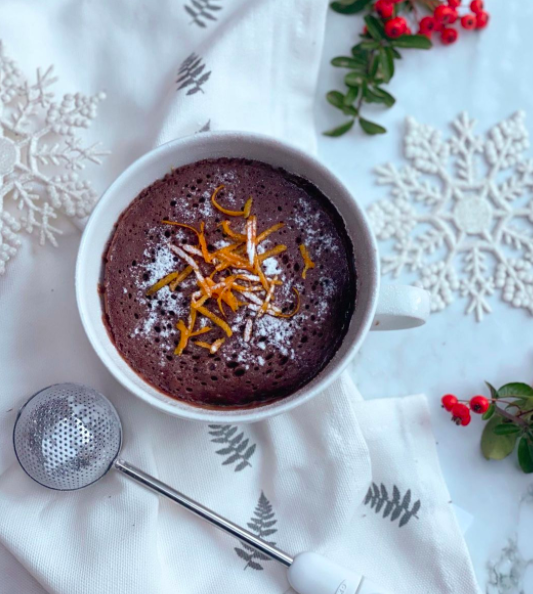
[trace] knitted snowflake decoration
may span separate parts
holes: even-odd
[[[108,153],[100,150],[98,144],[83,146],[77,135],[80,130],[88,127],[96,116],[98,103],[104,98],[103,92],[89,98],[79,93],[64,95],[61,101],[55,101],[50,87],[57,81],[50,66],[44,73],[38,68],[35,82],[31,83],[24,78],[14,61],[5,55],[4,48],[0,41],[0,275],[4,274],[7,262],[15,256],[21,243],[20,233],[38,233],[41,246],[48,242],[57,246],[56,236],[63,232],[53,224],[59,211],[71,218],[78,219],[88,215],[96,199],[96,195],[89,182],[79,178],[77,172],[85,167],[86,162],[100,164],[100,158]]]
[[[417,284],[431,293],[432,311],[442,310],[452,302],[456,294],[467,299],[466,314],[473,313],[480,322],[485,313],[490,313],[489,297],[499,289],[505,301],[517,308],[524,308],[533,315],[533,161],[522,154],[529,148],[529,137],[524,125],[524,114],[520,112],[493,127],[484,139],[474,133],[475,121],[466,114],[461,115],[452,123],[453,135],[445,140],[440,132],[411,118],[407,120],[405,155],[411,164],[399,169],[390,164],[376,168],[377,183],[391,186],[391,196],[370,206],[369,215],[378,239],[389,242],[391,250],[382,257],[382,273],[397,277],[404,272],[413,272]]]

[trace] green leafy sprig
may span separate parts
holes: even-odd
[[[506,458],[516,450],[520,467],[524,473],[533,473],[533,388],[526,383],[509,383],[497,390],[490,384],[486,382],[491,394],[491,405],[482,418],[487,422],[484,428],[481,440],[481,447],[483,455],[488,459],[499,460]]]
[[[344,76],[345,92],[334,90],[327,93],[327,101],[349,118],[346,122],[324,133],[326,136],[339,137],[349,131],[357,121],[362,131],[369,135],[382,134],[387,131],[384,127],[363,117],[360,112],[364,104],[379,104],[388,108],[394,105],[395,99],[383,86],[390,82],[395,72],[395,60],[401,59],[400,49],[431,49],[432,43],[425,35],[403,35],[393,40],[386,35],[383,21],[368,13],[364,18],[367,31],[361,35],[362,40],[351,49],[351,56],[340,56],[332,59],[331,64],[335,67],[348,69],[350,71]],[[355,14],[371,8],[371,0],[346,0],[342,2],[333,2],[330,8],[342,14]],[[408,0],[395,6],[396,12],[415,5]]]

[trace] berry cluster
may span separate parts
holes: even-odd
[[[457,22],[465,29],[484,29],[490,20],[482,0],[463,0],[470,3],[470,12],[461,6],[462,0],[334,0],[330,5],[335,12],[346,15],[363,14],[365,24],[359,40],[352,48],[348,55],[337,56],[330,61],[335,68],[349,69],[344,78],[344,91],[332,90],[325,95],[329,103],[346,117],[343,122],[323,134],[332,137],[339,137],[351,130],[356,123],[363,132],[370,135],[383,134],[387,131],[383,126],[366,118],[363,109],[368,104],[377,104],[389,108],[395,104],[395,98],[385,86],[391,82],[396,70],[395,62],[401,59],[404,50],[429,50],[433,45],[431,37],[438,32],[443,43],[447,45],[454,43],[459,35]]]
[[[458,425],[467,426],[471,421],[471,416],[470,411],[479,414],[483,414],[487,412],[490,406],[490,401],[486,397],[479,395],[474,396],[468,403],[460,402],[457,397],[451,394],[446,394],[441,400],[443,408],[452,414],[452,421]]]
[[[452,394],[447,394],[441,398],[442,406],[447,412],[451,413],[452,421],[461,426],[469,425],[471,421],[471,411],[480,414],[482,420],[486,422],[481,437],[481,451],[486,460],[501,460],[512,454],[516,449],[519,466],[524,473],[533,474],[533,387],[529,384],[522,382],[510,382],[497,389],[488,382],[485,382],[490,392],[489,398],[479,395],[474,396],[468,401],[461,401]]]
[[[458,30],[450,26],[459,21],[462,28],[468,30],[485,28],[489,21],[489,15],[484,9],[483,0],[472,0],[469,7],[472,12],[460,16],[458,10],[461,5],[461,0],[447,0],[447,4],[439,4],[434,10],[432,15],[423,17],[418,24],[419,28],[418,34],[431,38],[434,33],[439,33],[442,42],[446,45],[454,43],[458,37]],[[405,18],[397,15],[397,5],[403,0],[377,0],[374,6],[375,11],[385,22],[385,33],[390,39],[395,39],[405,35],[411,35],[412,32]]]

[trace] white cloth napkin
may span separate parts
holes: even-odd
[[[391,592],[472,594],[476,588],[466,549],[448,503],[449,497],[439,471],[425,404],[422,399],[361,403],[352,382],[346,376],[313,401],[288,414],[258,424],[221,429],[175,419],[155,411],[119,387],[98,361],[84,336],[75,305],[73,279],[78,233],[65,228],[59,251],[46,247],[38,252],[28,240],[0,280],[0,349],[1,371],[0,448],[0,592],[49,592],[55,594],[146,594],[263,592],[280,593],[288,589],[284,568],[250,553],[230,538],[113,472],[89,489],[70,493],[53,493],[26,478],[14,459],[10,437],[17,408],[35,391],[54,382],[75,381],[92,385],[110,397],[120,413],[125,431],[123,457],[239,523],[249,526],[290,553],[313,549],[345,563]],[[113,151],[100,171],[89,172],[99,190],[132,160],[158,142],[203,129],[245,129],[272,134],[312,151],[315,145],[312,108],[327,7],[321,0],[163,0],[159,2],[59,0],[51,6],[35,0],[4,2],[0,25],[8,49],[28,76],[36,66],[56,63],[59,92],[108,93],[99,118],[89,135]],[[244,469],[227,462],[229,445],[217,440],[238,438],[256,446]]]

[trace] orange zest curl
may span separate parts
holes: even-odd
[[[299,248],[304,262],[304,268],[302,272],[302,278],[306,280],[307,271],[310,269],[315,268],[315,263],[311,259],[308,250],[304,244],[300,244]]]
[[[287,246],[280,244],[275,247],[262,253],[263,254],[259,254],[259,261],[262,262],[268,259],[286,251],[287,247]]]
[[[271,234],[280,229],[286,225],[282,222],[281,222],[274,225],[268,229],[262,232],[257,238],[257,244],[259,244]]]
[[[273,315],[277,317],[286,318],[291,318],[299,312],[301,302],[300,301],[300,296],[299,291],[295,288],[293,286],[293,290],[295,293],[297,298],[297,302],[295,307],[293,311],[288,314],[285,314],[281,312],[274,312]]]
[[[211,331],[213,327],[209,326],[204,326],[198,330],[190,333],[190,337],[195,337],[206,333]]]
[[[245,241],[246,241],[246,236],[243,234],[235,232],[230,228],[230,222],[228,221],[222,221],[220,224],[225,234],[234,239],[236,239],[240,241],[240,242]]]
[[[234,217],[243,216],[244,218],[248,218],[250,214],[253,202],[253,199],[250,197],[246,202],[244,206],[243,210],[239,211],[232,210],[224,208],[217,202],[216,197],[219,192],[226,186],[220,184],[214,191],[211,197],[211,201],[214,207],[221,212],[229,216],[236,216]]]
[[[163,220],[161,221],[163,224],[174,225],[172,226],[177,226],[188,229],[192,231],[197,235],[199,235],[199,231],[192,226],[187,224],[168,220]]]
[[[263,315],[267,310],[275,290],[276,285],[273,281],[260,308],[258,312],[257,313],[257,317],[259,317]],[[274,282],[278,280],[276,276],[274,280]]]
[[[175,291],[178,285],[182,282],[193,272],[193,268],[191,266],[187,266],[179,275],[179,276],[174,279],[169,285],[169,287],[171,291]]]
[[[183,321],[179,320],[177,324],[177,328],[180,332],[180,339],[178,344],[174,352],[175,355],[181,355],[187,346],[189,337],[189,332]]]
[[[195,341],[195,345],[199,346],[206,349],[210,351],[210,354],[215,354],[218,350],[223,344],[225,340],[224,338],[222,338],[215,340],[212,344],[202,341]]]
[[[223,329],[227,336],[231,337],[233,333],[231,328],[226,322],[203,306],[196,308],[198,312],[208,318],[214,323]]]
[[[149,296],[157,292],[165,286],[168,285],[178,277],[181,274],[177,272],[173,272],[168,274],[153,285],[146,291],[146,295]]]

